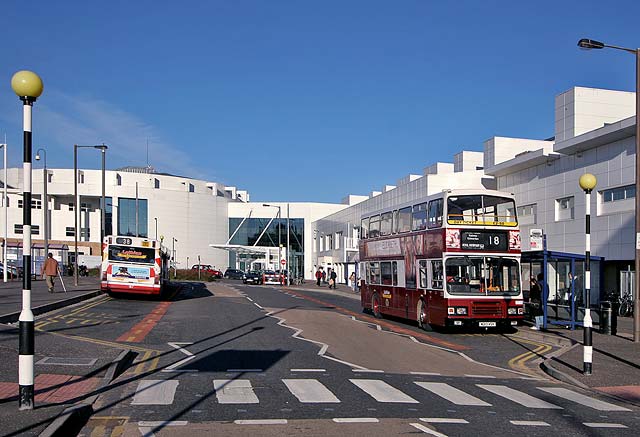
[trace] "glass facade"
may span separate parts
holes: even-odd
[[[242,225],[229,244],[250,246],[254,245],[268,224],[268,228],[256,246],[269,247],[278,247],[278,235],[280,232],[280,243],[286,248],[287,238],[287,218],[274,219],[269,226],[270,218],[248,218]],[[293,278],[303,272],[304,260],[303,256],[304,248],[304,219],[300,218],[290,218],[289,223],[290,233],[289,237],[290,251],[290,268]],[[243,220],[241,218],[229,218],[229,235],[230,237]],[[230,253],[230,264],[232,267],[235,263],[235,253]],[[240,268],[244,268],[241,264]]]
[[[148,237],[148,216],[147,199],[123,198],[118,198],[117,212],[118,224],[118,234],[121,235],[133,236]],[[137,211],[137,221],[136,218],[136,209]],[[137,231],[136,228],[136,221],[137,223]]]

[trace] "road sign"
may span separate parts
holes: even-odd
[[[285,266],[286,264],[286,260],[284,259],[283,258],[280,262],[282,266]]]

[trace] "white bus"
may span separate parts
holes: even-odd
[[[159,241],[140,237],[120,236],[106,236],[103,245],[101,271],[101,290],[110,294],[118,293],[160,295],[166,290],[169,280],[169,254]]]

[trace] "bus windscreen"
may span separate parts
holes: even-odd
[[[116,245],[109,245],[108,252],[109,261],[124,262],[142,264],[153,264],[155,261],[155,250],[152,248],[146,248]]]
[[[485,225],[500,226],[517,226],[517,221],[515,211],[515,203],[513,199],[503,197],[484,195],[463,195],[459,196],[450,196],[447,200],[447,220],[449,224]]]

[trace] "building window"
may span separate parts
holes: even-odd
[[[342,232],[336,232],[335,235],[335,249],[339,249],[341,248]]]
[[[574,218],[574,197],[570,196],[556,200],[555,205],[556,221],[570,220]]]
[[[517,214],[519,221],[520,225],[528,225],[537,223],[537,204],[528,204],[530,205],[525,205],[517,207]]]
[[[38,199],[32,199],[31,202],[31,209],[42,209],[42,201]],[[24,205],[23,199],[18,199],[18,208],[23,208],[23,203]]]
[[[71,203],[68,203],[69,211],[74,211],[75,207],[74,203],[73,202],[69,202]]]
[[[159,189],[160,187],[160,180],[158,178],[154,178],[154,187],[155,189]]]
[[[14,233],[17,234],[23,234],[23,224],[15,224],[14,227]],[[32,225],[31,228],[31,234],[34,235],[39,235],[39,225]]]
[[[88,228],[81,228],[80,237],[86,241],[89,241],[90,237],[90,229]]]
[[[195,188],[194,184],[189,183],[188,186],[188,191],[191,192],[195,192]]]
[[[613,202],[623,200],[634,198],[636,193],[636,189],[635,185],[628,185],[626,186],[619,187],[603,190],[601,193],[603,203]]]
[[[148,221],[147,212],[147,199],[123,198],[119,198],[117,215],[118,221],[118,234],[121,235],[148,237],[148,232],[147,225]]]
[[[81,203],[81,212],[89,212],[90,210],[90,205],[86,203]]]
[[[69,237],[73,237],[75,234],[75,228],[73,227],[66,227],[65,230],[65,235]]]

